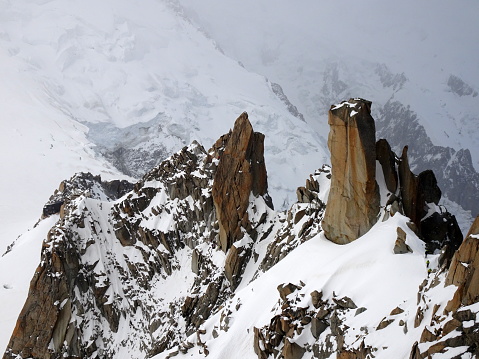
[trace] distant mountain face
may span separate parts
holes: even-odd
[[[462,237],[453,216],[439,208],[440,191],[431,170],[416,176],[410,172],[406,152],[398,160],[389,147],[376,144],[370,102],[358,98],[335,105],[330,113],[331,134],[328,144],[335,162],[316,171],[296,192],[297,202],[285,213],[271,209],[264,157],[264,135],[254,131],[245,112],[236,121],[232,131],[220,137],[208,152],[196,141],[165,160],[133,185],[125,181],[102,181],[100,177],[83,172],[61,183],[43,210],[45,217],[33,231],[33,235],[43,236],[42,222],[53,224],[43,240],[40,263],[31,281],[29,293],[3,358],[169,358],[173,357],[244,358],[366,358],[372,354],[377,358],[408,357],[419,359],[445,352],[477,356],[478,301],[479,293],[474,281],[478,261],[477,222],[457,252]],[[328,240],[332,229],[340,236],[353,233],[349,244],[339,245]],[[362,233],[353,231],[363,220],[364,200],[373,214]],[[343,217],[341,202],[357,205]],[[6,257],[22,254],[21,245],[14,245]],[[363,185],[369,187],[366,199],[358,195]]]
[[[3,24],[0,36],[0,57],[4,63],[1,108],[7,120],[2,122],[1,140],[9,150],[1,154],[6,173],[18,173],[17,178],[3,176],[0,196],[8,203],[0,208],[6,242],[1,244],[3,248],[37,219],[37,209],[46,201],[51,185],[79,171],[91,171],[112,179],[122,173],[137,178],[183,146],[197,140],[207,146],[229,129],[228,120],[247,110],[256,129],[270,135],[265,145],[272,194],[276,208],[287,209],[294,199],[290,192],[301,183],[295,182],[310,173],[317,158],[328,163],[326,113],[330,105],[339,99],[359,96],[371,99],[380,135],[395,139],[403,120],[389,114],[386,104],[397,103],[413,112],[433,145],[446,148],[438,152],[425,152],[425,146],[414,149],[415,135],[390,142],[396,150],[409,143],[419,170],[434,167],[446,196],[474,213],[477,201],[460,190],[465,184],[469,192],[476,188],[477,149],[477,77],[475,53],[466,45],[477,30],[468,5],[450,7],[444,1],[429,10],[442,19],[440,28],[421,20],[419,29],[414,20],[424,9],[421,4],[409,3],[396,10],[392,20],[385,4],[370,0],[369,23],[363,21],[365,44],[361,43],[353,7],[341,31],[331,23],[341,4],[336,2],[319,5],[314,1],[293,9],[287,2],[201,4],[187,1],[150,1],[137,6],[128,1],[66,3],[54,0],[33,2],[18,1],[1,4]],[[444,169],[421,163],[439,154],[446,153],[439,162]],[[30,177],[38,179],[35,194],[28,191]],[[401,31],[378,29],[386,23]],[[461,24],[445,26],[456,18],[462,18]],[[448,42],[448,52],[437,50],[444,42]],[[441,16],[463,11],[462,16]],[[405,15],[397,28],[399,14]],[[461,54],[461,61],[455,61],[455,54]],[[28,200],[33,208],[22,206]],[[382,112],[389,123],[382,121]],[[403,54],[418,54],[413,58]]]
[[[2,248],[35,222],[38,214],[34,208],[40,208],[49,195],[51,185],[80,171],[89,171],[109,179],[116,178],[122,173],[137,178],[195,139],[208,146],[230,129],[230,120],[247,110],[257,130],[273,134],[265,144],[267,161],[270,169],[270,192],[274,194],[277,207],[286,207],[294,199],[290,193],[298,184],[295,176],[305,177],[311,170],[311,164],[318,158],[327,159],[324,141],[304,122],[278,86],[241,66],[238,62],[224,55],[213,41],[191,24],[174,1],[148,1],[139,6],[131,1],[69,2],[53,1],[22,1],[1,3],[0,57],[3,62],[0,107],[3,114],[1,137],[7,151],[2,152],[1,159],[5,172],[17,175],[1,177],[0,195],[6,205],[0,207],[2,227],[6,238]],[[36,178],[35,190],[31,189],[29,178]],[[32,207],[26,208],[21,204],[31,202]]]
[[[411,1],[404,2],[392,10],[390,5],[374,0],[353,4],[307,1],[298,6],[285,2],[266,1],[259,4],[253,1],[215,3],[180,0],[188,16],[215,40],[228,55],[239,60],[248,68],[280,84],[284,92],[309,124],[323,137],[327,136],[326,115],[330,104],[342,99],[359,96],[372,100],[374,114],[378,121],[378,137],[388,138],[397,152],[409,144],[412,165],[418,172],[433,167],[446,197],[459,203],[474,215],[479,213],[477,199],[479,159],[478,155],[479,101],[477,95],[479,87],[478,53],[467,45],[479,35],[475,20],[470,14],[479,11],[478,5],[464,1],[460,7],[441,1],[431,6]]]

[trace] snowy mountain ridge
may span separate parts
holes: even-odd
[[[13,358],[19,354],[24,358],[96,357],[135,358],[207,357],[258,358],[278,357],[291,358],[355,358],[424,357],[422,352],[441,357],[440,353],[478,355],[470,341],[475,335],[477,305],[451,304],[458,292],[455,286],[443,287],[449,275],[445,266],[452,258],[445,250],[425,256],[427,247],[435,244],[426,238],[425,218],[418,229],[404,214],[409,194],[397,192],[398,199],[390,192],[387,171],[379,169],[377,180],[382,194],[377,223],[362,237],[346,245],[337,245],[327,239],[321,227],[324,211],[328,206],[331,170],[323,166],[297,191],[298,201],[287,213],[273,211],[262,186],[262,170],[249,167],[255,163],[262,167],[262,135],[253,132],[244,113],[236,122],[233,131],[221,137],[208,152],[196,142],[178,152],[145,175],[129,193],[126,183],[121,186],[88,174],[80,174],[63,183],[53,196],[64,201],[59,215],[49,216],[56,222],[48,232],[42,248],[42,259],[31,283],[30,292],[4,357]],[[447,333],[454,333],[456,342],[446,342],[438,351],[431,346],[446,340],[446,334],[432,330],[428,323],[441,329],[448,322]],[[222,172],[221,166],[239,160],[233,171]],[[32,231],[41,236],[45,229],[39,226]],[[354,117],[355,107],[351,106],[346,118]],[[18,247],[14,247],[6,256],[14,256]],[[231,242],[223,242],[223,234],[231,237]],[[451,244],[449,234],[440,240]],[[215,190],[215,183],[227,188]],[[221,208],[229,210],[227,217]]]
[[[260,131],[277,134],[266,142],[268,160],[271,169],[270,188],[279,207],[288,205],[292,198],[288,193],[300,183],[295,183],[295,171],[303,177],[309,173],[309,163],[318,156],[326,161],[327,155],[323,140],[304,123],[290,113],[285,103],[272,90],[273,85],[262,76],[248,71],[219,51],[215,43],[190,24],[174,2],[153,0],[138,6],[129,1],[85,2],[49,1],[34,1],[2,2],[1,58],[4,63],[2,93],[2,141],[9,150],[1,156],[7,171],[17,173],[19,178],[38,178],[37,191],[27,192],[28,180],[20,186],[12,176],[2,178],[1,195],[7,205],[1,207],[4,228],[9,239],[1,245],[5,248],[18,234],[28,229],[39,216],[34,207],[39,208],[48,198],[51,186],[76,172],[85,171],[101,174],[106,178],[118,178],[120,171],[132,176],[140,176],[167,157],[194,140],[210,144],[229,129],[228,119],[237,117],[238,113],[248,110]],[[17,203],[33,201],[33,208],[23,208]],[[14,218],[14,213],[22,213],[23,217]]]
[[[199,7],[188,1],[151,1],[138,6],[129,1],[102,3],[100,7],[90,2],[65,2],[55,1],[21,1],[1,3],[3,25],[0,35],[0,55],[4,65],[2,90],[2,142],[8,150],[1,156],[7,172],[17,172],[18,177],[6,176],[2,178],[1,195],[5,202],[0,208],[6,240],[0,244],[4,248],[33,224],[38,216],[37,210],[48,198],[51,186],[79,171],[103,174],[104,178],[116,178],[122,173],[137,178],[164,158],[195,139],[202,143],[211,143],[229,128],[226,121],[248,110],[259,132],[278,134],[268,138],[266,154],[270,170],[270,190],[278,208],[286,209],[295,200],[289,193],[299,185],[296,178],[307,176],[317,155],[328,163],[326,111],[329,105],[339,99],[360,96],[374,99],[375,116],[381,124],[380,111],[391,97],[412,108],[434,145],[450,146],[457,153],[461,148],[470,149],[472,164],[448,172],[466,172],[471,180],[476,174],[475,143],[478,85],[472,64],[476,54],[470,53],[454,63],[454,54],[466,52],[457,41],[452,42],[456,51],[438,52],[438,38],[448,39],[456,33],[446,33],[445,26],[423,37],[421,52],[426,61],[436,51],[435,66],[427,71],[417,71],[409,57],[403,64],[398,62],[402,57],[382,40],[383,49],[371,48],[376,57],[368,55],[343,32],[325,34],[338,4],[327,3],[323,9],[311,3],[307,7],[291,10],[286,2],[272,7],[266,4],[251,10],[247,1],[242,9],[233,4]],[[476,27],[468,30],[471,4],[453,9],[462,13],[462,23],[454,29],[467,38],[474,36]],[[449,200],[458,202],[474,215],[474,209],[458,196],[448,196],[450,182],[435,168],[439,180]],[[225,21],[243,21],[247,13],[249,26],[229,26],[221,33],[217,28]],[[373,1],[371,16],[383,20],[385,5]],[[442,2],[429,10],[440,17],[452,9]],[[428,83],[443,56],[444,76]],[[415,141],[413,133],[393,144],[396,150]],[[419,32],[411,31],[410,48],[419,44]],[[26,191],[31,177],[37,178],[36,191]],[[401,118],[394,127],[379,127],[395,133],[406,118]],[[216,23],[203,17],[205,9],[210,9]],[[224,6],[236,16],[223,16]],[[364,27],[369,35],[381,33],[368,27]],[[274,16],[264,16],[266,9],[271,9]],[[264,64],[260,66],[258,54],[263,54]],[[404,17],[410,26],[415,17]],[[28,201],[33,205],[27,208],[19,204]],[[421,152],[421,158],[436,155]],[[466,213],[464,222],[471,221],[471,216]],[[322,21],[310,21],[317,14]],[[396,11],[407,12],[407,5]],[[463,175],[455,175],[454,184]],[[392,137],[383,130],[382,137]],[[462,185],[453,185],[456,192]],[[248,38],[248,31],[256,34]],[[432,115],[431,109],[440,110]],[[302,116],[307,122],[298,121]]]
[[[436,256],[424,264],[424,246],[398,213],[370,231],[387,238],[376,257],[366,261],[357,258],[372,252],[376,237],[363,237],[366,246],[350,245],[352,259],[340,255],[322,235],[320,225],[329,187],[328,168],[316,171],[294,198],[294,190],[312,170],[328,162],[326,112],[332,102],[360,95],[371,99],[379,137],[387,138],[397,154],[409,143],[409,163],[415,173],[432,167],[444,195],[435,210],[446,207],[455,215],[464,234],[472,221],[478,198],[477,161],[478,61],[475,49],[477,4],[461,0],[460,4],[405,2],[392,11],[390,5],[376,0],[344,7],[344,2],[305,3],[303,7],[282,2],[200,3],[188,1],[102,1],[0,1],[0,49],[1,73],[0,96],[3,175],[0,182],[1,253],[11,250],[0,258],[0,348],[6,347],[27,292],[29,282],[39,262],[43,240],[49,237],[58,248],[70,243],[64,226],[76,229],[76,213],[45,218],[32,229],[54,185],[80,171],[101,174],[103,184],[119,179],[135,181],[182,147],[196,140],[207,146],[231,128],[230,120],[247,110],[255,129],[266,134],[265,150],[269,187],[276,209],[291,209],[285,213],[270,211],[268,205],[257,203],[257,213],[248,204],[248,217],[258,221],[248,231],[251,238],[263,214],[272,221],[258,227],[260,241],[240,242],[253,260],[230,262],[229,279],[224,272],[225,256],[205,245],[198,249],[190,242],[172,259],[167,249],[158,254],[139,244],[156,239],[149,231],[143,232],[137,245],[155,260],[161,277],[168,269],[166,257],[183,269],[171,271],[177,283],[187,275],[186,285],[195,281],[192,274],[208,267],[212,275],[223,280],[220,291],[232,300],[225,311],[218,311],[192,337],[186,328],[169,332],[177,348],[161,348],[161,336],[156,317],[148,317],[149,328],[137,318],[127,318],[143,331],[139,345],[124,326],[122,335],[110,331],[97,350],[116,350],[127,340],[123,355],[157,355],[202,356],[207,348],[216,358],[232,351],[255,357],[252,352],[293,350],[295,340],[315,356],[327,354],[315,344],[320,329],[329,326],[324,335],[337,350],[342,335],[346,344],[342,356],[357,349],[365,355],[382,346],[382,332],[395,337],[408,330],[390,349],[377,349],[382,357],[407,357],[419,337],[441,348],[441,333],[447,332],[447,346],[474,339],[476,305],[453,314],[466,324],[455,328],[450,314],[440,316],[454,288],[443,288],[446,273],[433,274],[422,288],[423,302],[436,300],[441,309],[421,304],[425,318],[417,328],[411,329],[417,288],[428,269],[435,270]],[[94,188],[72,199],[72,206],[85,209],[89,227],[78,231],[105,244],[105,248],[80,239],[80,253],[88,246],[99,251],[84,260],[89,269],[97,253],[99,279],[125,270],[133,287],[148,280],[136,277],[134,268],[145,260],[117,243],[116,229],[107,219],[112,203],[119,204],[98,181],[90,179]],[[401,227],[414,254],[404,254],[416,269],[410,287],[403,289],[408,313],[399,317],[384,308],[361,315],[336,303],[347,296],[356,304],[365,303],[358,285],[378,275],[367,268],[381,268],[400,259],[390,254]],[[119,286],[103,294],[106,283],[91,276],[87,280],[97,286],[76,297],[85,311],[97,314],[84,337],[90,351],[94,349],[87,337],[127,322],[115,315],[136,306],[135,292],[167,313],[171,308],[158,304],[160,296],[171,299],[171,292],[145,293],[138,288],[127,295]],[[203,285],[193,294],[182,288],[169,318],[182,324],[186,314],[194,327],[211,310],[209,301],[216,296],[216,281],[205,296],[198,295],[210,287]],[[164,198],[155,198],[163,209],[161,227],[166,230],[173,217],[198,216],[190,200],[172,201],[167,189]],[[358,289],[336,293],[332,284],[350,273],[357,269]],[[366,331],[357,332],[357,321],[371,333],[386,316],[385,327],[371,335],[371,346],[358,347]],[[386,267],[391,283],[377,280],[386,289],[390,283],[403,287],[397,268]],[[283,284],[298,295],[297,303],[282,298],[275,288]],[[139,197],[146,198],[165,184],[149,183]],[[243,280],[229,288],[232,270],[243,270]],[[101,265],[124,250],[129,260]],[[473,268],[471,259],[462,255],[457,268]],[[308,261],[308,274],[291,269],[299,262]],[[267,313],[272,309],[275,315],[244,319],[244,313]],[[280,316],[295,324],[276,332]],[[109,307],[113,292],[121,296],[120,307]],[[55,308],[68,309],[70,305],[61,295]],[[198,229],[200,238],[212,221],[210,217]],[[416,345],[419,355],[429,350],[425,341]],[[331,264],[334,274],[320,267],[315,261]],[[264,301],[248,301],[264,289]],[[338,14],[344,15],[343,28],[336,27]],[[337,318],[352,329],[345,335]],[[291,313],[278,307],[278,303],[292,305]],[[278,346],[264,345],[275,336]],[[330,256],[339,256],[345,260],[332,263]],[[435,356],[453,356],[451,347],[447,353]],[[200,261],[211,256],[213,264]],[[245,343],[238,350],[237,337]],[[135,219],[145,218],[132,210]],[[189,295],[190,303],[180,309]],[[129,213],[126,206],[117,213]],[[337,286],[350,284],[346,279]],[[124,270],[125,263],[135,264]]]

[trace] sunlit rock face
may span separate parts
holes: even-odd
[[[479,300],[479,215],[475,220],[466,238],[459,248],[459,250],[454,254],[446,281],[446,285],[453,284],[459,286],[453,299],[449,304],[449,309],[456,310],[461,304],[466,306],[475,303]]]
[[[221,150],[218,154],[219,162],[214,181],[212,192],[220,228],[220,242],[222,250],[226,252],[236,240],[241,239],[243,235],[242,228],[248,232],[251,232],[247,211],[251,193],[254,197],[267,195],[267,176],[264,158],[264,135],[254,131],[245,111],[236,121],[232,132],[221,138],[217,144]]]
[[[361,99],[352,99],[330,107],[328,122],[330,126],[330,132],[328,140],[328,144],[331,154],[332,176],[331,188],[328,200],[328,204],[322,224],[326,237],[337,244],[345,244],[353,241],[364,234],[376,223],[379,210],[379,190],[375,179],[376,165],[376,153],[375,124],[371,114],[371,102]]]

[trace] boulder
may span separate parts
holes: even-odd
[[[284,359],[301,359],[303,356],[306,350],[302,347],[296,343],[288,341],[290,340],[286,338],[282,352]]]
[[[371,102],[361,99],[352,99],[330,107],[329,118],[330,131],[328,139],[328,144],[331,154],[332,173],[331,184],[328,201],[322,225],[325,234],[328,239],[339,244],[345,244],[353,241],[363,235],[376,223],[379,210],[379,190],[375,179],[376,163],[375,123],[371,115]]]
[[[332,299],[334,303],[338,306],[343,309],[356,309],[357,307],[357,306],[353,301],[352,299],[346,296],[339,299],[334,298]]]
[[[282,300],[285,301],[287,300],[287,296],[295,291],[299,289],[299,287],[291,283],[287,283],[289,284],[282,284],[278,285],[277,289],[279,293]]]
[[[411,248],[406,244],[406,234],[402,228],[398,227],[397,230],[397,239],[394,246],[393,250],[394,254],[400,254],[411,253],[413,252]]]
[[[311,332],[314,338],[318,339],[322,332],[329,326],[327,322],[323,320],[316,318],[312,318],[311,323]]]
[[[392,323],[394,322],[394,319],[388,319],[384,318],[379,324],[377,328],[376,327],[377,332],[379,330],[381,330],[387,327]]]
[[[312,302],[313,305],[316,309],[319,308],[322,298],[323,294],[322,292],[318,292],[316,289],[315,291],[311,292]]]

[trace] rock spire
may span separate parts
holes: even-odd
[[[332,106],[329,112],[329,118],[328,122],[331,128],[328,140],[328,144],[331,154],[332,173],[331,186],[326,210],[322,225],[326,237],[337,244],[345,244],[353,241],[364,234],[376,223],[379,210],[379,190],[375,179],[376,165],[376,153],[375,124],[371,114],[371,102],[361,99],[351,99]]]
[[[254,131],[245,111],[235,122],[233,131],[219,139],[216,144],[216,152],[219,162],[214,178],[212,194],[219,224],[219,235],[221,249],[226,252],[230,249],[233,243],[243,237],[242,229],[249,233],[251,230],[247,211],[251,194],[256,197],[263,196],[267,197],[267,175],[264,158],[264,135]]]

